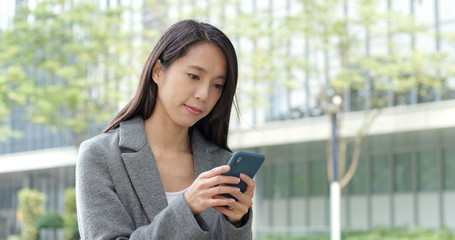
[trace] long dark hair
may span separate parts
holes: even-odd
[[[137,90],[133,98],[116,116],[110,123],[103,132],[107,132],[118,127],[120,123],[133,117],[139,115],[146,119],[150,117],[154,109],[157,95],[157,85],[152,79],[152,70],[158,58],[166,69],[177,59],[184,56],[187,52],[189,47],[194,44],[200,42],[206,42],[214,44],[220,48],[224,53],[227,61],[227,78],[220,98],[210,113],[205,117],[197,122],[193,127],[199,130],[205,138],[213,142],[223,148],[228,150],[227,141],[231,108],[233,102],[237,111],[239,109],[234,101],[238,75],[238,65],[235,50],[232,44],[226,35],[218,29],[210,24],[199,22],[192,20],[183,20],[172,25],[162,36],[159,40],[149,56],[143,69],[139,85]]]

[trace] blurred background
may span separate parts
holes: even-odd
[[[74,200],[75,166],[78,148],[82,141],[100,133],[114,116],[133,96],[145,61],[161,33],[178,20],[190,18],[211,23],[227,34],[237,49],[239,64],[239,83],[237,94],[240,113],[232,112],[229,141],[230,149],[260,152],[266,155],[266,161],[256,177],[253,230],[255,239],[329,239],[330,223],[330,181],[339,180],[341,187],[341,226],[343,239],[455,239],[455,53],[455,0],[441,0],[167,0],[8,0],[0,2],[0,239],[74,239],[78,239],[76,212]]]

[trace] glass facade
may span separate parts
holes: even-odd
[[[15,138],[11,138],[4,142],[0,141],[0,155],[5,154],[30,151],[45,149],[65,147],[70,146],[74,146],[75,144],[71,130],[67,129],[62,129],[52,130],[50,126],[36,124],[26,118],[24,110],[18,109],[12,110],[11,119],[11,123],[10,127],[14,130],[20,132],[21,136]],[[94,136],[102,132],[107,123],[105,124],[92,125],[89,130],[91,136]]]
[[[37,150],[43,149],[63,147],[68,146],[72,146],[73,144],[70,132],[63,130],[53,131],[48,127],[42,125],[34,124],[33,122],[26,120],[24,111],[20,110],[13,110],[11,116],[11,128],[16,131],[20,132],[22,136],[15,138],[11,138],[4,142],[0,142],[0,154],[4,154]]]
[[[296,163],[291,163],[291,174],[292,178],[291,183],[291,197],[304,197],[305,195],[305,182],[306,184],[305,175],[301,173],[305,173],[305,163],[303,162],[298,162]]]
[[[372,172],[372,192],[375,193],[386,193],[390,191],[390,180],[391,182],[390,169],[389,160],[387,156],[388,155],[376,155],[371,157],[372,164],[371,174]]]
[[[287,196],[287,180],[286,176],[288,176],[286,173],[286,168],[287,166],[283,164],[278,164],[274,166],[273,165],[272,172],[273,179],[272,184],[272,194],[273,192],[272,198],[275,199],[279,199],[286,198]]]
[[[455,190],[455,149],[444,149],[443,152],[443,156],[444,156],[443,160],[444,164],[443,163],[444,177],[444,189],[447,190]]]
[[[327,188],[327,184],[326,171],[324,161],[318,160],[320,161],[311,161],[309,164],[310,174],[309,178],[310,188],[310,196],[323,196],[324,194],[324,189]]]
[[[411,192],[413,189],[413,183],[412,178],[413,180],[412,171],[412,154],[410,153],[398,153],[394,155],[394,160],[395,164],[394,169],[394,191],[397,192]]]
[[[375,203],[386,204],[384,211],[394,207],[396,212],[402,207],[407,209],[417,203],[416,208],[425,210],[425,207],[417,204],[426,204],[427,198],[418,195],[428,193],[433,194],[431,198],[440,199],[445,199],[444,194],[437,194],[438,191],[454,195],[455,190],[455,141],[448,142],[443,140],[455,136],[455,128],[440,129],[369,136],[364,140],[358,167],[351,181],[342,191],[342,200],[343,216],[350,220],[358,210],[354,210],[356,205],[366,207],[362,213],[367,215],[367,219],[375,217],[367,208],[382,207],[369,205],[369,199],[375,199]],[[262,152],[267,157],[264,166],[260,171],[261,177],[256,179],[258,188],[263,189],[270,183],[273,187],[273,192],[258,192],[262,198],[281,200],[286,198],[290,201],[304,201],[295,209],[290,212],[303,212],[302,219],[312,219],[316,217],[310,214],[315,211],[321,213],[330,210],[328,205],[313,205],[313,200],[322,198],[329,202],[329,186],[327,178],[326,159],[320,154],[325,151],[326,141],[318,141],[278,146],[263,147],[248,150]],[[389,224],[396,222],[403,224],[403,219],[408,219],[407,224],[420,224],[411,208],[407,215],[393,214]],[[290,151],[295,156],[305,156],[296,161],[288,161],[282,158],[277,160],[275,156],[286,156]],[[258,220],[260,227],[285,227],[273,222]],[[286,210],[278,211],[279,206],[275,206],[270,218],[274,218],[273,214],[286,214]],[[355,221],[344,223],[346,229],[352,228],[356,229]],[[443,215],[447,205],[442,205],[438,214]],[[285,192],[286,186],[290,186],[290,195]],[[329,218],[323,218],[326,224],[329,225]],[[422,150],[421,144],[426,145],[426,150]],[[349,158],[345,169],[348,169],[350,162]],[[443,185],[439,185],[439,179],[443,179]],[[267,211],[267,209],[258,209],[258,211]],[[275,217],[288,218],[280,215]],[[308,228],[312,224],[307,222]]]
[[[364,157],[360,157],[359,160],[356,172],[355,173],[351,180],[349,185],[347,186],[350,191],[351,194],[365,194],[367,191],[367,165],[366,158]]]
[[[435,150],[429,150],[427,151],[420,151],[418,154],[418,164],[419,176],[418,189],[421,191],[438,191],[438,181],[439,179],[437,159],[437,155]]]

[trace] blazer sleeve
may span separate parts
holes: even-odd
[[[98,239],[211,239],[211,235],[209,227],[201,216],[192,214],[183,196],[164,209],[152,219],[150,223],[144,226],[137,228],[130,213],[131,209],[127,209],[121,201],[116,192],[116,187],[111,177],[105,156],[103,147],[99,146],[95,140],[81,144],[76,169],[76,185],[77,211],[79,228],[81,239],[87,239],[91,240]],[[137,208],[142,208],[142,206],[137,206]],[[138,209],[133,209],[133,211],[138,211]]]
[[[217,221],[212,232],[213,234],[212,239],[235,240],[241,239],[248,240],[252,239],[252,209],[250,208],[248,212],[244,218],[244,224],[238,228],[229,222],[224,215],[220,213],[218,217],[217,216]]]
[[[243,220],[243,224],[241,227],[237,227],[228,221],[224,215],[214,210],[212,211],[216,213],[215,223],[211,227],[206,224],[206,220],[209,221],[209,219],[205,219],[200,215],[194,215],[194,217],[190,216],[190,218],[195,218],[201,228],[210,231],[210,236],[202,239],[219,240],[248,240],[252,239],[252,209],[250,208],[248,213],[245,216]],[[178,198],[173,201],[169,207],[171,209],[175,209],[177,216],[184,212],[189,211],[189,214],[191,214],[189,207],[182,193]],[[187,239],[186,237],[181,239]]]

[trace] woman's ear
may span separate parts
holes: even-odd
[[[164,68],[161,63],[160,59],[157,59],[153,67],[152,72],[152,78],[154,82],[158,85],[160,85],[160,83],[162,80],[164,76]]]

